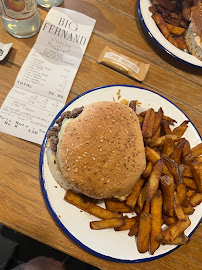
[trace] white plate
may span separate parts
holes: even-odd
[[[176,246],[162,246],[156,251],[154,255],[150,255],[149,252],[142,254],[138,252],[135,239],[136,238],[127,236],[128,231],[116,232],[112,229],[100,230],[102,231],[91,230],[89,226],[89,222],[98,219],[68,203],[63,200],[65,192],[55,181],[48,167],[45,149],[47,138],[45,137],[41,150],[39,167],[40,173],[40,179],[43,195],[49,210],[54,219],[65,234],[81,247],[92,254],[105,259],[121,262],[142,262],[156,259],[165,255],[176,249]],[[145,89],[132,86],[122,85],[111,85],[94,89],[84,93],[73,100],[64,107],[55,118],[50,126],[53,126],[56,120],[64,110],[71,110],[77,107],[89,104],[96,101],[112,101],[114,96],[117,101],[117,91],[120,90],[121,98],[124,98],[128,100],[137,100],[141,102],[141,106],[136,108],[138,113],[152,107],[157,111],[160,105],[163,109],[165,114],[177,120],[178,124],[188,119],[184,113],[172,103],[163,97],[151,91]],[[201,139],[194,125],[190,122],[187,130],[185,136],[190,142],[192,147],[202,142]],[[202,204],[196,208],[194,214],[190,216],[191,221],[191,225],[186,231],[186,235],[190,236],[196,229],[201,217]]]
[[[169,54],[177,59],[182,61],[193,66],[201,68],[202,66],[202,61],[201,61],[194,56],[183,51],[177,48],[168,41],[163,35],[152,18],[152,13],[148,10],[151,5],[151,1],[149,0],[138,0],[138,10],[140,18],[141,21],[145,29],[149,35],[159,47],[166,51]]]

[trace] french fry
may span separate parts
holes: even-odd
[[[179,137],[182,137],[185,132],[187,128],[187,126],[178,126],[180,127],[176,127],[173,131],[172,134],[174,134]]]
[[[144,138],[148,138],[152,137],[153,133],[154,124],[155,118],[155,113],[153,109],[151,108],[149,109],[148,109],[144,118],[143,124],[142,127],[142,134]]]
[[[135,222],[131,228],[128,234],[130,236],[135,236],[133,235],[137,236],[139,225],[139,216],[137,216],[137,219],[136,217]]]
[[[174,178],[176,184],[177,184],[181,183],[183,179],[180,177],[179,176],[179,168],[177,163],[169,157],[168,157],[164,155],[162,155],[163,161],[171,174]]]
[[[190,199],[189,201],[192,206],[194,207],[201,203],[202,201],[202,193],[200,193],[196,192]]]
[[[185,120],[185,121],[181,123],[181,125],[177,127],[174,129],[173,128],[172,134],[174,134],[178,136],[178,137],[182,137],[186,130],[188,126],[189,121],[187,120]]]
[[[186,140],[185,139],[185,143],[183,149],[182,155],[185,156],[191,151],[191,147],[189,142]]]
[[[202,155],[202,143],[199,144],[191,149],[192,152],[194,157],[198,157],[198,156]]]
[[[191,223],[190,220],[187,215],[185,215],[186,219],[185,221],[179,220],[178,220],[167,228],[166,230],[161,233],[162,234],[155,239],[161,244],[165,244],[169,243],[173,241],[190,226]]]
[[[193,196],[196,192],[196,190],[190,189],[188,189],[187,193],[186,191],[186,196],[189,198]]]
[[[164,131],[165,135],[166,133],[167,135],[172,133],[171,128],[170,130],[169,122],[167,120],[163,120],[162,123],[162,127]]]
[[[186,30],[185,28],[180,27],[176,26],[166,23],[167,26],[171,34],[178,35],[179,36],[183,34]]]
[[[148,146],[145,147],[146,158],[154,164],[157,160],[161,159],[160,154],[155,151],[155,150]]]
[[[126,201],[126,204],[131,207],[134,208],[136,204],[137,200],[143,185],[145,181],[143,178],[140,178],[135,184],[130,195],[128,197]]]
[[[190,188],[196,190],[197,188],[197,187],[195,182],[192,178],[184,177],[184,182],[187,188]]]
[[[193,175],[194,179],[196,183],[197,188],[199,192],[202,192],[202,164],[193,164],[192,163],[191,168]]]
[[[183,207],[188,207],[190,205],[189,200],[190,199],[186,196],[182,204]]]
[[[108,210],[102,208],[96,205],[89,201],[85,201],[79,194],[74,193],[70,190],[68,190],[65,195],[64,199],[68,202],[74,205],[80,209],[99,218],[103,219],[116,218],[121,218],[122,216],[121,214],[115,213]]]
[[[175,47],[180,48],[180,47],[176,39],[171,35],[170,34],[168,38],[167,38],[169,42],[175,46]]]
[[[161,159],[154,164],[153,169],[150,176],[148,180],[148,182],[146,186],[146,200],[147,202],[151,201],[152,198],[156,192],[159,186],[159,180],[162,172],[163,166],[163,160]]]
[[[149,11],[153,14],[157,12],[157,6],[154,4],[153,3],[153,1],[151,1],[153,5],[151,6],[149,7]]]
[[[139,220],[139,224],[137,238],[137,247],[139,252],[142,253],[147,252],[149,249],[149,242],[151,230],[152,221],[152,217],[151,214],[145,213],[146,212],[141,212]]]
[[[150,250],[151,254],[155,254],[154,253],[158,248],[161,245],[156,241],[156,237],[161,234],[162,214],[162,206],[163,200],[162,195],[160,190],[158,190],[153,197],[151,201],[151,206],[152,224],[151,229],[150,246]]]
[[[163,213],[168,216],[172,217],[174,212],[174,191],[175,189],[174,182],[173,178],[170,177],[166,175],[162,176],[160,178],[161,187],[163,192]]]
[[[144,111],[138,114],[140,115],[140,116],[144,118],[147,112],[148,111]]]
[[[157,3],[158,3],[160,7],[164,8],[170,11],[173,11],[176,7],[176,3],[170,2],[172,1],[162,0],[158,0]]]
[[[164,216],[164,220],[166,225],[169,226],[175,223],[176,221],[176,217],[174,216],[170,217],[168,216]]]
[[[174,141],[172,139],[171,135],[166,135],[165,137],[165,141],[164,141],[162,153],[167,156],[169,157],[172,153],[174,149]]]
[[[180,205],[182,204],[186,196],[186,187],[185,183],[181,183],[176,186],[176,190]]]
[[[191,163],[194,159],[194,157],[192,151],[190,150],[187,154],[183,156],[183,163],[186,164]]]
[[[137,214],[135,215],[139,215],[140,214],[142,210],[138,204],[136,202],[136,204],[134,208],[134,212]]]
[[[142,189],[140,193],[137,201],[137,204],[139,207],[141,211],[143,207],[146,199],[146,184]]]
[[[160,137],[161,131],[161,127],[160,125],[154,134],[153,133],[152,139],[156,139]]]
[[[173,18],[173,14],[175,17],[177,14],[176,13],[172,14],[172,18],[171,16],[167,17],[164,18],[164,19],[166,22],[171,24],[174,25],[181,27],[187,28],[188,27],[187,22],[186,22],[183,20],[179,18]]]
[[[187,245],[189,243],[190,239],[185,235],[184,234],[183,232],[182,234],[180,234],[177,238],[170,242],[166,243],[165,244],[165,241],[163,245],[167,244],[174,245]]]
[[[196,162],[201,163],[202,163],[202,154],[201,156],[197,156],[195,159]]]
[[[183,205],[182,208],[183,212],[187,215],[192,215],[193,214],[195,210],[193,206],[189,204],[185,207]]]
[[[174,211],[176,215],[179,220],[186,220],[186,217],[180,205],[180,203],[176,192],[174,192]]]
[[[175,40],[178,44],[178,49],[179,47],[182,51],[183,50],[187,49],[186,43],[182,36],[175,36],[174,38]]]
[[[193,178],[193,176],[190,166],[185,166],[185,171],[184,169],[183,176],[186,177]]]
[[[98,230],[110,228],[114,228],[119,227],[124,225],[124,220],[120,218],[109,218],[111,219],[106,219],[98,221],[94,221],[90,222],[90,228],[94,230]]]
[[[146,158],[154,164],[157,160],[161,159],[161,157],[159,153],[158,153],[153,149],[148,146],[145,147]],[[171,175],[168,169],[164,164],[163,166],[163,173],[171,176]]]
[[[139,120],[140,125],[142,126],[144,119],[145,118],[140,115],[137,115],[137,116]]]
[[[153,165],[151,161],[149,161],[148,163],[147,161],[146,167],[143,173],[143,177],[147,179],[147,177],[148,179],[152,171],[153,167]]]
[[[184,145],[186,142],[185,140],[181,140],[181,142],[180,140],[174,148],[174,152],[173,150],[172,156],[171,156],[174,161],[179,164],[182,162],[180,162],[181,160],[181,156],[183,151]]]
[[[153,137],[158,131],[159,133],[158,129],[159,130],[163,116],[163,111],[161,107],[160,107],[158,111],[155,116],[155,118],[153,130]]]
[[[162,17],[159,13],[156,13],[152,15],[152,17],[161,31],[165,38],[168,39],[170,35],[170,32],[165,22]]]
[[[142,212],[149,213],[150,213],[150,209],[151,203],[149,202],[145,202]]]
[[[115,231],[117,231],[130,230],[136,222],[136,221],[138,218],[137,216],[130,218],[127,218],[129,217],[124,218],[124,223],[126,223],[120,226],[115,228]]]
[[[178,185],[180,183],[184,183],[184,178],[183,174],[186,167],[184,164],[179,164],[178,167],[178,175],[179,181]]]
[[[175,141],[179,141],[180,139],[180,137],[174,134],[169,134],[171,135],[165,135],[160,137],[156,139],[152,139],[149,144],[150,147],[154,147],[158,146],[163,145],[167,136],[171,137],[171,138],[175,143]]]
[[[112,199],[106,199],[105,202],[106,209],[113,212],[124,213],[128,213],[132,212],[132,209],[127,205],[125,201],[120,201]]]

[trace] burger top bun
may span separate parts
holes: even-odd
[[[86,106],[83,111],[73,122],[69,123],[63,134],[58,144],[57,153],[58,162],[63,175],[66,177],[72,189],[77,192],[84,194],[92,198],[99,199],[114,197],[123,200],[130,193],[133,186],[144,170],[146,162],[145,157],[145,153],[142,135],[138,119],[134,111],[129,107],[116,102],[105,101],[101,102],[96,102]]]

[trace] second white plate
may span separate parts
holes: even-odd
[[[152,18],[152,14],[149,10],[149,7],[152,5],[150,0],[138,0],[138,10],[140,18],[141,21],[145,29],[149,35],[159,47],[175,58],[181,61],[199,68],[202,68],[202,61],[201,61],[194,56],[181,50],[177,48],[168,41],[163,35]]]

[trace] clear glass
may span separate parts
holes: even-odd
[[[19,20],[13,19],[8,18],[2,14],[2,19],[4,26],[9,33],[14,36],[18,38],[26,38],[30,37],[34,35],[39,31],[40,27],[41,20],[39,11],[37,10],[35,14],[31,17],[27,19],[23,20]]]
[[[41,6],[46,8],[50,8],[55,6],[59,6],[64,0],[37,0],[37,4]]]

